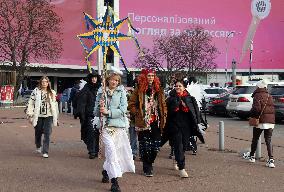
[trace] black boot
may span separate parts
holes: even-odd
[[[169,155],[169,159],[173,159],[174,155],[174,149],[175,148],[171,147],[171,151]]]
[[[102,179],[102,183],[109,183],[109,177],[106,170],[103,170],[102,172],[103,178]]]
[[[89,155],[89,159],[94,159],[98,157],[98,154],[92,153],[90,154]]]
[[[121,192],[120,187],[119,187],[117,178],[112,178],[111,181],[112,185],[111,186],[111,192]]]
[[[143,162],[143,171],[145,176],[148,177],[153,177],[153,170],[152,163]]]

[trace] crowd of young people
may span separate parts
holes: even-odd
[[[134,160],[138,154],[143,164],[143,174],[147,177],[153,177],[154,173],[154,164],[160,148],[165,142],[169,140],[174,153],[175,160],[178,173],[181,178],[187,178],[188,174],[185,168],[185,151],[191,149],[196,154],[197,147],[195,142],[191,139],[196,136],[200,136],[200,128],[203,121],[197,101],[186,89],[188,82],[177,78],[174,83],[174,88],[166,99],[159,79],[154,69],[143,69],[137,79],[137,83],[132,93],[127,97],[127,93],[125,88],[121,83],[121,72],[116,70],[110,71],[105,81],[105,86],[102,86],[101,77],[95,73],[89,74],[84,88],[78,92],[76,109],[81,125],[81,138],[86,144],[90,159],[98,157],[102,147],[99,142],[100,138],[104,146],[105,160],[102,171],[102,183],[109,183],[111,180],[111,192],[117,192],[121,191],[118,180],[124,172],[135,172]],[[52,130],[52,125],[58,126],[58,107],[55,97],[56,93],[51,88],[49,78],[44,76],[40,79],[38,87],[34,89],[29,100],[26,112],[27,116],[35,130],[35,139],[36,151],[45,158],[49,157],[49,149],[50,137]],[[261,124],[253,129],[252,151],[245,158],[254,163],[254,154],[259,136],[264,128],[265,138],[267,145],[269,160],[267,165],[272,168],[275,167],[272,152],[271,138],[274,125],[273,101],[267,91],[264,83],[259,83],[258,88],[254,94],[254,102],[252,110],[254,117],[259,116]],[[129,127],[128,119],[129,115],[132,119]],[[137,139],[138,138],[139,146],[137,151]],[[130,137],[130,142],[128,135],[130,129]],[[42,143],[42,134],[44,134],[44,138]],[[194,149],[192,143],[195,143]]]

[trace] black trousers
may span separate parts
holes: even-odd
[[[43,154],[48,153],[49,150],[50,136],[52,132],[52,128],[53,118],[52,116],[48,117],[39,117],[37,123],[37,124],[35,127],[35,143],[37,148],[39,148],[43,145],[42,149]],[[42,134],[44,134],[43,144],[42,143]]]
[[[151,126],[151,130],[140,131],[138,135],[139,145],[139,149],[141,157],[142,162],[143,160],[143,165],[144,171],[148,168],[152,168],[152,162],[153,164],[155,160],[158,152],[160,150],[161,140],[161,132],[158,126],[158,124],[157,122],[153,122],[150,126]]]
[[[84,142],[86,144],[87,148],[89,154],[93,154],[93,155],[98,153],[99,151],[99,131],[98,129],[94,129],[91,121],[92,119],[92,117],[87,117],[83,122],[80,118],[81,128],[81,138]]]
[[[178,165],[179,169],[180,170],[184,169],[185,165],[185,154],[184,156],[185,147],[183,143],[183,138],[182,133],[183,132],[179,131],[178,132],[173,135],[172,134],[171,140],[172,146],[174,149],[174,151],[175,159]]]
[[[255,127],[253,129],[253,136],[251,145],[251,149],[250,156],[254,156],[254,154],[256,150],[258,141],[261,134],[263,130],[264,130],[264,136],[267,148],[267,152],[268,152],[269,159],[273,159],[273,147],[271,142],[272,132],[273,134],[273,129],[260,129]]]

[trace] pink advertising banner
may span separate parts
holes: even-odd
[[[226,69],[226,46],[228,50],[227,54],[228,58],[227,68],[231,68],[231,63],[232,59],[239,60],[243,44],[252,19],[251,10],[251,0],[216,0],[212,1],[204,0],[181,0],[177,1],[165,0],[120,0],[120,17],[123,18],[129,16],[133,22],[133,26],[139,30],[137,37],[141,45],[150,48],[153,43],[153,38],[165,35],[170,35],[177,34],[190,26],[194,24],[200,25],[213,37],[213,41],[217,47],[220,53],[215,61],[219,69]],[[271,0],[271,12],[267,18],[261,20],[253,40],[253,52],[252,69],[284,69],[284,56],[283,52],[284,48],[284,0]],[[123,56],[128,67],[132,67],[137,53],[134,43],[130,41],[125,41],[120,43],[120,49]],[[249,55],[248,51],[242,62],[237,65],[239,69],[249,69]],[[232,30],[234,33],[229,34]]]
[[[83,66],[86,65],[85,58],[86,55],[83,48],[80,43],[77,37],[78,34],[84,33],[90,30],[86,30],[85,22],[83,12],[86,12],[96,18],[96,1],[92,0],[51,0],[51,4],[55,5],[55,10],[58,14],[58,15],[62,17],[63,21],[62,29],[63,35],[63,52],[61,57],[58,61],[58,64],[69,65],[79,65]],[[93,54],[95,62],[96,54]]]

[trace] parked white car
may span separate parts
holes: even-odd
[[[256,89],[257,88],[255,83],[253,84],[247,84],[236,86],[235,90],[230,94],[228,103],[226,107],[228,114],[232,116],[237,116],[241,119],[247,119],[250,115],[250,111],[252,107],[253,100],[252,95],[253,93]],[[273,86],[284,84],[281,82],[271,82],[269,83],[268,84],[268,91],[270,91]]]
[[[210,99],[215,98],[215,97],[228,91],[229,90],[219,87],[212,87],[204,89],[205,94],[204,95],[206,101],[207,103]]]
[[[217,97],[218,96],[227,92],[228,90],[224,88],[218,87],[212,87],[204,89],[204,94],[205,92],[204,96],[206,103],[206,111],[208,111],[208,107],[209,103],[212,99]]]
[[[252,108],[253,99],[252,96],[253,92],[257,89],[256,88],[255,84],[245,84],[247,85],[242,85],[236,86],[236,89],[230,94],[228,103],[226,107],[228,114],[232,116],[236,115],[237,116],[242,119],[247,119],[249,116],[250,109]]]

